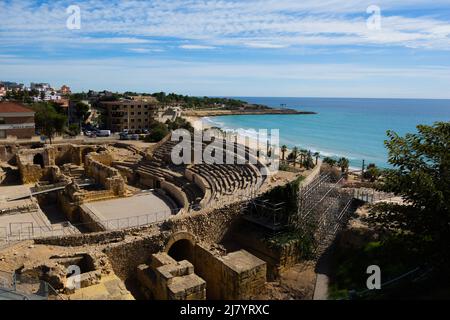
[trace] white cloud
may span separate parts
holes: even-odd
[[[433,49],[450,49],[450,27],[447,16],[439,18],[439,9],[448,6],[448,0],[439,0],[433,1],[432,7],[436,9],[434,16],[405,17],[397,14],[403,10],[407,10],[430,7],[429,0],[413,0],[406,3],[402,0],[377,0],[383,15],[381,32],[371,31],[366,28],[367,8],[373,2],[368,0],[301,0],[248,0],[244,1],[230,0],[193,0],[115,1],[88,0],[79,2],[81,9],[82,29],[75,31],[66,30],[65,25],[67,15],[65,11],[69,1],[62,1],[36,6],[34,1],[19,0],[15,1],[0,0],[0,6],[9,9],[0,11],[0,39],[6,45],[25,44],[40,44],[47,39],[58,39],[62,42],[69,37],[77,39],[82,43],[96,44],[98,38],[104,38],[103,44],[122,44],[145,43],[143,38],[156,37],[168,37],[186,49],[202,49],[200,45],[183,45],[185,40],[201,41],[203,49],[220,45],[239,46],[257,48],[276,48],[310,45],[322,46],[355,44],[368,45],[389,45]],[[392,16],[391,12],[396,12],[397,16]],[[119,38],[116,42],[111,38]]]
[[[160,52],[164,52],[164,50],[163,49],[145,48],[129,48],[131,49],[127,49],[131,52],[145,54],[145,53]]]
[[[199,45],[180,45],[179,47],[183,49],[190,50],[212,50],[217,48],[213,46]]]
[[[284,48],[288,47],[288,45],[278,44],[268,43],[254,42],[250,42],[245,44],[247,47],[254,48],[260,48],[273,49],[277,49]]]

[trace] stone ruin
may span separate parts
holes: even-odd
[[[56,185],[65,186],[57,195],[57,202],[69,221],[89,222],[92,227],[82,233],[37,239],[35,243],[94,248],[95,253],[77,252],[66,255],[53,256],[40,266],[20,268],[19,273],[47,281],[63,293],[75,299],[95,296],[88,288],[100,286],[106,281],[113,281],[115,289],[106,295],[107,298],[130,298],[130,293],[122,284],[132,279],[140,292],[132,294],[149,299],[183,299],[192,300],[215,299],[237,300],[254,298],[263,290],[270,271],[265,256],[254,251],[239,249],[228,252],[217,247],[223,235],[240,215],[239,194],[256,194],[265,183],[264,164],[224,165],[199,164],[174,166],[170,161],[170,154],[176,143],[166,139],[148,153],[125,144],[120,147],[131,151],[134,157],[118,159],[112,156],[108,146],[84,145],[58,145],[32,149],[19,149],[16,160],[23,183],[37,183],[37,191]],[[181,211],[175,218],[157,226],[148,226],[143,229],[110,232],[97,225],[94,217],[80,209],[84,203],[128,196],[133,186],[136,190],[154,188],[170,198]],[[81,292],[72,292],[66,285],[68,264],[81,266]],[[94,190],[82,187],[84,179],[90,179],[100,190]],[[149,238],[149,229],[156,233]]]

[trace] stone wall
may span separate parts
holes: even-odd
[[[132,278],[135,276],[137,265],[149,263],[150,255],[164,250],[172,237],[172,235],[181,231],[195,235],[195,240],[210,243],[216,243],[220,242],[230,226],[239,215],[240,211],[240,204],[238,203],[222,209],[217,209],[213,211],[197,213],[187,216],[178,216],[166,222],[160,227],[148,227],[126,230],[127,234],[140,234],[136,238],[112,245],[105,249],[105,252],[109,257],[115,273],[122,279]]]
[[[38,149],[29,149],[21,150],[17,153],[16,157],[16,161],[19,168],[21,179],[23,184],[27,184],[37,182],[43,177],[44,173],[44,168],[37,164],[34,164],[34,157],[39,154],[41,155],[43,163],[46,166],[50,165],[48,154],[43,147]]]
[[[184,212],[188,212],[187,211],[189,207],[189,202],[185,193],[179,188],[173,184],[163,180],[162,182],[161,180],[161,188],[177,201],[178,206],[181,207]]]
[[[18,152],[18,146],[17,146],[14,144],[8,144],[4,145],[0,145],[0,161],[13,164],[13,166],[16,162],[15,160],[17,152]]]
[[[250,299],[258,295],[264,287],[266,280],[266,263],[244,250],[237,251],[224,256],[218,256],[200,244],[196,244],[194,251],[194,260],[195,272],[207,282],[206,290],[207,298],[213,300],[245,300]]]
[[[148,299],[165,300],[205,300],[206,296],[206,282],[195,274],[193,265],[188,260],[176,261],[165,253],[152,254],[151,265],[139,265],[137,269],[137,278],[143,292]]]
[[[180,231],[185,231],[193,234],[196,236],[197,240],[210,243],[217,243],[221,242],[232,224],[240,215],[241,203],[238,202],[224,207],[212,210],[204,210],[187,215],[175,216],[164,224],[164,227],[174,233]]]
[[[80,222],[85,225],[85,228],[93,232],[101,232],[106,230],[106,229],[98,219],[97,217],[87,206],[81,205],[79,208],[80,218]]]
[[[188,169],[186,169],[184,174],[187,180],[194,183],[203,191],[204,195],[204,196],[200,203],[200,207],[202,208],[206,208],[211,197],[211,188],[209,184],[204,178]]]
[[[118,231],[113,231],[89,234],[75,235],[42,239],[36,240],[40,243],[62,246],[77,246],[89,244],[98,244],[106,242],[111,242],[103,250],[108,257],[114,271],[122,280],[131,279],[136,277],[136,268],[141,264],[148,264],[152,254],[159,252],[164,251],[172,236],[180,231],[190,233],[195,236],[195,241],[210,243],[219,243],[231,225],[240,215],[240,203],[236,203],[224,208],[199,212],[191,215],[177,216],[159,226],[144,227]]]
[[[124,196],[126,191],[125,186],[125,181],[117,169],[110,167],[113,159],[111,155],[106,153],[91,153],[85,157],[85,165],[86,175],[87,175],[95,179],[96,182],[104,186],[108,190],[112,190],[116,196]]]
[[[136,278],[136,270],[139,265],[144,264],[148,264],[150,261],[151,254],[163,251],[165,243],[170,236],[170,234],[166,232],[160,232],[156,229],[152,230],[149,230],[149,234],[145,236],[135,238],[137,239],[123,241],[119,243],[109,245],[108,247],[104,249],[104,253],[108,256],[109,260],[116,275],[120,277],[123,280]]]
[[[79,223],[80,221],[79,207],[78,203],[72,201],[66,193],[65,191],[58,191],[57,196],[57,202],[58,206],[62,211],[68,220],[73,223]],[[70,185],[65,188],[67,189],[72,187],[71,185]]]
[[[36,239],[34,241],[35,244],[52,245],[56,246],[75,247],[87,245],[96,245],[114,242],[121,241],[125,239],[126,232],[122,231],[111,231],[109,232],[96,233],[77,235],[71,235],[55,237],[51,237]]]

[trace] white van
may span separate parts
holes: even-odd
[[[111,136],[111,131],[109,130],[98,130],[100,131],[96,131],[98,132],[96,133],[98,137],[107,137]]]

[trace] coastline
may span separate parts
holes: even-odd
[[[206,116],[205,117],[191,116],[184,116],[183,114],[183,118],[190,122],[195,131],[202,131],[206,129],[210,129],[215,127],[211,125],[204,122],[203,120]],[[252,137],[247,137],[247,141],[246,143],[249,148],[254,149],[258,149],[258,140]],[[219,128],[222,129],[224,128]]]
[[[182,116],[185,117],[197,117],[197,118],[213,116],[222,116],[245,115],[314,115],[318,113],[310,111],[301,111],[290,109],[279,109],[269,108],[271,109],[253,110],[209,110],[211,109],[205,110],[191,110],[183,111]]]
[[[209,117],[207,116],[202,116],[204,117],[197,116],[189,116],[183,115],[183,119],[184,118],[189,122],[190,122],[194,129],[198,131],[203,131],[203,130],[212,128],[215,127],[211,125],[204,121],[204,118]],[[253,149],[257,149],[258,147],[258,141],[252,137],[248,137],[248,146]],[[351,166],[350,165],[349,169],[354,172],[357,171],[355,172],[361,171],[361,167]],[[288,147],[286,152],[286,156],[287,155],[292,152],[292,150],[293,146],[286,146]],[[323,159],[323,155],[319,158]],[[280,157],[281,155],[281,151],[279,151],[280,153]],[[282,145],[278,146],[281,148]],[[219,128],[222,129],[224,128]]]

